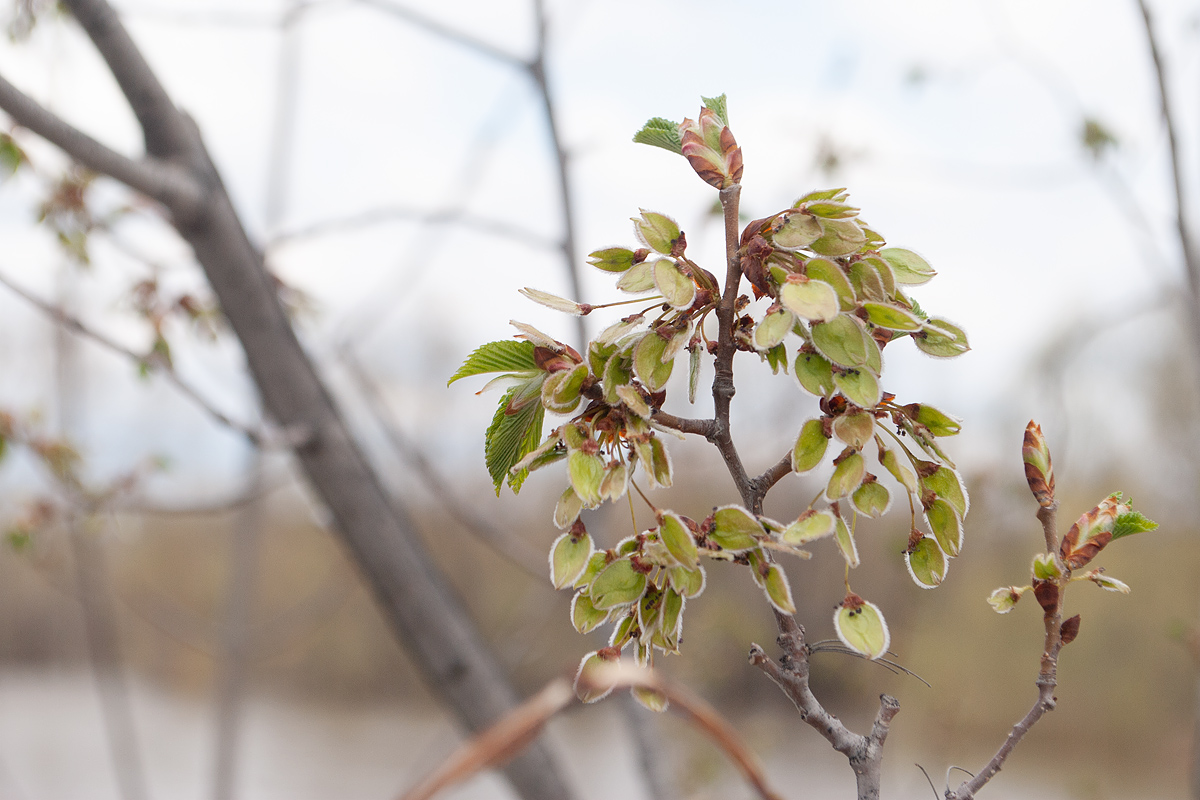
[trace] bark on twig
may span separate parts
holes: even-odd
[[[1044,611],[1045,640],[1036,685],[1038,689],[1038,698],[1025,716],[1015,725],[1000,748],[984,768],[953,791],[948,788],[945,793],[946,800],[969,800],[1000,771],[1006,760],[1016,746],[1045,713],[1054,709],[1056,704],[1055,695],[1058,657],[1063,645],[1061,636],[1062,620],[1062,593],[1060,588],[1057,601],[1053,608]],[[1042,524],[1048,554],[1057,552],[1059,543],[1056,520],[1057,503],[1047,507],[1040,507],[1036,515]]]

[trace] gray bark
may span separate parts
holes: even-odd
[[[368,582],[382,611],[432,687],[467,728],[479,731],[517,705],[517,697],[495,658],[419,542],[416,526],[403,508],[391,501],[357,444],[293,331],[260,254],[250,240],[194,124],[176,108],[105,0],[64,0],[108,64],[143,127],[150,162],[126,160],[65,124],[1,80],[0,105],[15,121],[56,144],[81,163],[130,183],[138,191],[167,187],[150,195],[167,206],[177,231],[190,244],[242,346],[266,413],[288,433],[298,463],[335,520],[336,528]],[[507,776],[520,795],[528,800],[558,800],[572,796],[545,747],[536,745],[507,767]],[[171,179],[157,183],[139,178],[165,174]],[[79,140],[89,146],[71,148]]]

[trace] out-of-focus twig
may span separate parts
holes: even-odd
[[[551,718],[576,703],[577,698],[568,680],[561,678],[551,682],[538,693],[491,727],[464,744],[426,778],[402,796],[400,800],[425,800],[483,770],[500,765],[515,755],[538,734]],[[770,788],[760,762],[728,721],[706,702],[679,686],[665,680],[655,671],[625,661],[589,668],[578,680],[591,688],[643,687],[659,692],[692,724],[710,738],[735,764],[746,780],[762,800],[780,800],[780,796]]]
[[[484,233],[503,238],[541,249],[561,249],[562,244],[539,233],[504,221],[483,217],[455,208],[430,210],[398,206],[388,206],[368,210],[348,216],[320,221],[278,234],[267,245],[268,252],[302,240],[331,234],[354,231],[366,227],[385,224],[396,221],[409,221],[429,225],[442,224],[459,226],[470,229],[474,233]]]
[[[21,287],[4,275],[0,273],[0,284],[68,330],[90,340],[112,352],[164,375],[173,386],[221,425],[242,435],[253,444],[260,444],[268,439],[263,432],[234,420],[218,409],[173,370],[158,359],[138,353],[90,327],[55,305],[40,298]]]
[[[946,789],[945,800],[969,800],[1000,771],[1008,756],[1044,714],[1056,707],[1057,666],[1060,652],[1064,644],[1062,634],[1061,591],[1053,606],[1045,609],[1044,616],[1045,640],[1036,684],[1039,696],[1029,711],[1013,728],[997,752],[984,768],[953,791]],[[1057,553],[1059,543],[1056,519],[1057,503],[1038,508],[1037,516],[1042,525],[1047,553]]]
[[[81,608],[91,664],[103,713],[110,753],[117,782],[123,800],[147,800],[148,796],[134,719],[132,712],[126,673],[119,641],[119,631],[107,579],[107,568],[100,544],[90,532],[82,529],[82,522],[70,511],[66,523],[74,560]]]
[[[255,642],[251,639],[255,590],[258,582],[264,510],[262,501],[253,501],[239,508],[232,528],[229,576],[223,612],[219,627],[219,645],[217,652],[215,687],[216,723],[212,797],[216,800],[231,800],[235,795],[235,783],[239,754],[242,702],[245,694],[250,656]],[[262,452],[254,450],[249,455],[246,471],[252,489],[257,489],[263,478]]]
[[[512,534],[505,528],[494,525],[468,507],[459,497],[455,489],[444,480],[433,464],[420,449],[398,426],[389,410],[378,386],[368,374],[352,351],[347,348],[342,351],[342,360],[385,435],[394,452],[414,471],[443,509],[469,532],[486,544],[494,551],[540,581],[546,581],[547,569],[545,556],[526,541]]]
[[[563,235],[560,246],[573,300],[584,301],[581,277],[576,260],[576,242],[569,155],[558,128],[556,106],[549,85],[546,66],[548,51],[547,20],[542,0],[533,0],[536,41],[535,52],[531,58],[525,59],[485,41],[387,0],[356,0],[360,3],[400,18],[417,27],[476,53],[487,56],[527,74],[538,92],[554,154],[559,182]],[[586,322],[583,317],[575,317],[577,344],[581,346],[587,341]]]

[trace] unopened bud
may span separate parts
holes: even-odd
[[[1050,509],[1054,504],[1054,477],[1049,449],[1039,425],[1031,420],[1025,430],[1022,451],[1026,478],[1032,493],[1041,507]]]
[[[688,160],[698,175],[708,184],[719,189],[727,188],[740,182],[743,170],[742,152],[729,128],[711,108],[703,108],[697,122],[686,118],[680,127],[683,154]]]

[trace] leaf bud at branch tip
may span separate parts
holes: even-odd
[[[707,183],[715,188],[724,189],[740,183],[743,170],[742,152],[728,126],[713,106],[719,104],[723,108],[724,96],[715,101],[708,101],[696,121],[686,118],[679,127],[681,138],[681,151],[698,175]]]
[[[1031,491],[1041,508],[1051,508],[1055,506],[1054,489],[1055,485],[1050,453],[1040,426],[1031,419],[1025,431],[1022,452],[1026,478]]]

